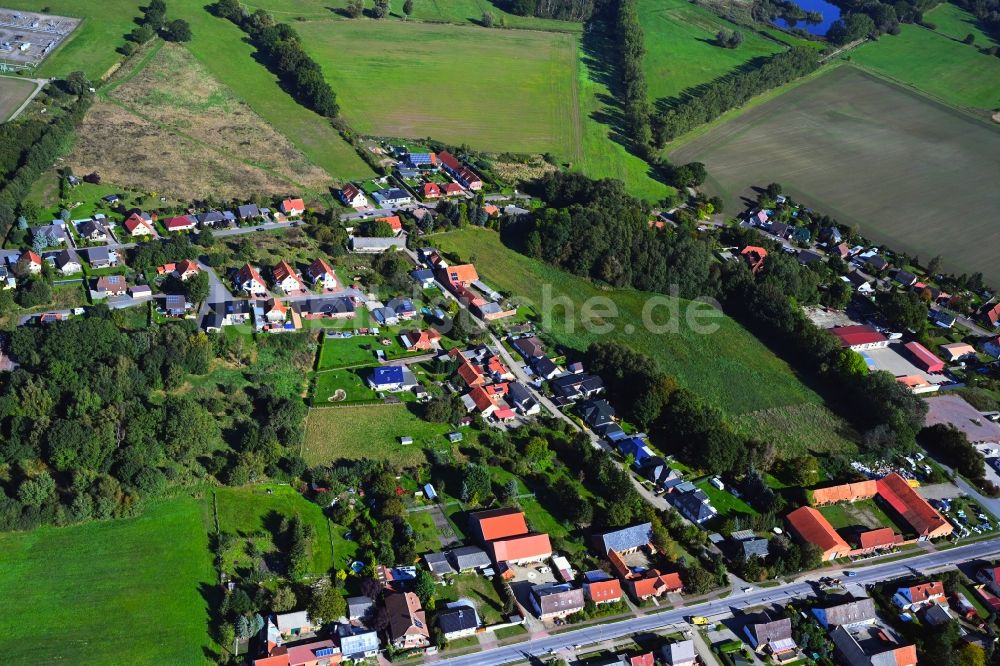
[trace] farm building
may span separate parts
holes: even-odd
[[[888,347],[889,341],[887,337],[869,325],[852,325],[848,326],[835,327],[828,330],[838,338],[842,347],[858,351]]]
[[[804,506],[789,513],[786,517],[792,532],[800,541],[816,545],[821,550],[823,562],[846,556],[852,549],[842,537],[837,533],[824,516],[812,507]]]
[[[938,358],[925,347],[916,341],[912,341],[905,344],[904,346],[911,355],[916,366],[929,373],[938,373],[944,371],[944,362]]]
[[[963,359],[963,358],[976,355],[976,351],[974,347],[967,343],[953,343],[941,345],[941,348],[947,360],[953,362]]]

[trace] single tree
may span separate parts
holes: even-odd
[[[187,42],[191,40],[192,36],[190,25],[184,19],[176,19],[164,26],[163,31],[164,40],[175,42]]]
[[[409,18],[412,14],[414,8],[414,4],[413,0],[405,0],[403,7],[403,12],[406,18]]]
[[[495,17],[493,13],[487,10],[483,12],[482,17],[482,23],[484,27],[490,28],[494,27],[495,23]]]

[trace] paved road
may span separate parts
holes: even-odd
[[[39,93],[49,80],[47,79],[28,79],[20,77],[4,77],[7,78],[16,78],[19,80],[24,80],[29,81],[35,84],[35,88],[25,101],[7,118],[3,119],[0,119],[0,122],[9,122],[15,120]]]
[[[682,622],[691,615],[714,617],[727,616],[733,612],[767,603],[782,603],[790,599],[808,596],[813,593],[813,582],[823,576],[839,574],[832,571],[823,571],[798,580],[775,587],[744,593],[725,599],[714,600],[667,611],[544,637],[505,647],[498,647],[462,656],[442,659],[436,663],[448,666],[497,666],[543,657],[551,651],[564,649],[577,645],[590,644],[640,632],[657,630]],[[966,560],[991,558],[1000,555],[1000,538],[947,550],[923,554],[901,561],[852,568],[858,574],[846,580],[854,584],[866,585],[912,574],[914,570],[923,573],[950,566]]]

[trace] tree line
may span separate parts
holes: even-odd
[[[887,373],[869,373],[859,354],[841,349],[836,340],[806,317],[799,306],[818,303],[822,293],[820,284],[839,280],[826,265],[803,265],[774,246],[760,275],[752,275],[744,262],[716,263],[711,245],[696,234],[694,221],[682,221],[674,231],[651,229],[644,203],[626,194],[622,182],[611,180],[594,181],[574,173],[554,173],[539,182],[539,192],[548,204],[531,219],[504,226],[505,239],[523,252],[565,270],[619,287],[630,287],[691,298],[704,295],[722,300],[728,314],[740,321],[777,352],[828,385],[834,394],[845,396],[839,410],[864,434],[863,446],[873,457],[911,448],[923,422],[926,405]],[[740,451],[759,447],[734,435],[721,414],[688,390],[676,388],[675,380],[658,372],[652,361],[627,350],[598,345],[587,351],[588,366],[606,378],[611,395],[627,418],[677,444],[678,454],[720,473],[747,461]],[[765,242],[751,230],[732,228],[723,231],[722,245],[739,247]]]
[[[645,53],[644,34],[639,19],[635,0],[619,0],[614,26],[614,32],[618,42],[618,63],[622,85],[624,122],[634,146],[646,157],[652,136],[650,125],[650,112],[648,100],[648,88],[643,68],[643,57]]]
[[[716,118],[724,113],[745,103],[755,96],[770,89],[786,84],[817,69],[819,65],[817,52],[809,47],[799,46],[777,54],[766,60],[758,67],[749,71],[735,73],[703,86],[694,93],[682,99],[653,121],[653,141],[656,148],[661,148],[671,141],[700,125]]]
[[[301,104],[326,117],[335,118],[340,112],[335,93],[323,77],[322,69],[304,50],[299,36],[289,24],[275,23],[270,14],[260,9],[248,15],[237,0],[219,0],[213,7],[214,14],[231,21],[245,31],[263,55],[267,65],[279,78]]]
[[[607,0],[502,0],[496,3],[509,13],[520,16],[530,16],[571,21],[587,21]]]
[[[0,170],[5,172],[4,181],[0,191],[0,238],[6,237],[18,216],[19,208],[34,183],[66,149],[77,126],[89,108],[92,101],[90,95],[83,93],[70,103],[64,112],[47,124],[41,124],[37,121],[4,125],[0,139]]]

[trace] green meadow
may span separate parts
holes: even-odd
[[[300,22],[296,27],[312,57],[322,65],[325,76],[338,95],[346,119],[359,133],[414,138],[430,136],[440,140],[496,152],[550,152],[564,157],[577,153],[579,127],[574,92],[575,37],[569,34],[518,30],[490,30],[474,26],[461,26],[387,20],[327,21]]]
[[[341,459],[356,459],[391,460],[402,467],[426,463],[425,449],[451,450],[451,445],[444,435],[454,429],[450,424],[428,422],[416,415],[414,404],[409,404],[313,408],[309,410],[302,456],[311,465],[322,464]],[[400,437],[413,437],[413,443],[405,446],[400,443]]]
[[[721,315],[710,320],[720,326],[715,333],[701,335],[694,332],[684,319],[684,308],[691,302],[675,299],[682,313],[676,332],[655,334],[642,326],[642,311],[648,300],[655,297],[665,303],[673,302],[666,296],[631,290],[602,288],[586,279],[571,275],[520,254],[504,246],[495,232],[468,228],[433,236],[431,242],[444,251],[475,262],[481,276],[491,284],[533,307],[538,312],[543,309],[548,290],[552,313],[546,326],[550,335],[562,344],[581,350],[597,339],[618,341],[654,358],[663,370],[675,376],[681,384],[690,388],[729,414],[734,415],[761,409],[806,403],[821,404],[821,398],[802,384],[789,366],[733,320]],[[582,326],[581,307],[585,300],[598,297],[610,300],[618,312],[618,318],[606,317],[603,322],[615,327],[606,334],[587,331]],[[662,306],[652,312],[656,324],[666,324],[666,307]],[[701,304],[702,311],[711,310],[710,306]]]
[[[206,501],[185,495],[155,503],[136,518],[58,528],[42,528],[26,533],[0,533],[0,598],[4,599],[4,612],[0,613],[0,649],[5,663],[184,664],[209,663],[204,650],[213,648],[207,633],[208,605],[203,595],[216,584],[207,534],[208,525]]]
[[[415,0],[412,14],[409,20],[469,24],[481,24],[484,12],[490,11],[499,25],[501,17],[508,27],[541,30],[569,32],[581,32],[581,23],[538,18],[529,16],[518,16],[505,12],[490,0]],[[347,6],[347,0],[253,0],[241,4],[252,10],[262,8],[283,20],[316,19],[335,19],[345,16],[342,11]],[[392,13],[389,20],[402,17],[402,2],[392,2]]]
[[[319,505],[309,501],[289,486],[276,484],[234,488],[219,488],[214,491],[220,531],[232,533],[244,537],[263,532],[273,535],[278,529],[282,519],[299,515],[305,524],[312,526],[314,533],[311,548],[311,559],[310,574],[326,574],[335,565],[332,538],[332,527]]]
[[[704,7],[682,0],[639,0],[638,9],[645,38],[646,54],[643,62],[651,101],[675,97],[689,89],[712,81],[729,73],[756,58],[769,56],[783,50],[782,45],[720,18]],[[717,46],[714,42],[716,34],[722,28],[733,30],[740,29],[745,41],[735,50]]]
[[[896,36],[885,35],[876,42],[866,44],[851,52],[851,61],[876,73],[915,88],[954,106],[982,112],[1000,107],[1000,59],[981,53],[977,46],[967,45],[950,36],[919,26],[910,24],[901,26],[901,33]],[[960,18],[957,8],[944,14],[941,30],[972,32],[971,28],[956,27]],[[984,35],[984,41],[976,40],[979,46],[987,46]],[[936,22],[932,16],[927,19]]]
[[[984,32],[975,16],[963,9],[951,3],[941,3],[926,13],[924,17],[926,21],[935,25],[935,31],[950,38],[961,41],[970,33],[975,37],[974,46],[985,47],[998,45],[997,41]]]

